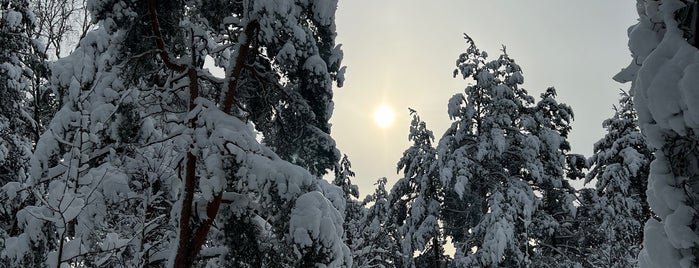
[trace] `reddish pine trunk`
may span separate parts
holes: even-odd
[[[197,158],[192,152],[188,152],[186,157],[184,185],[184,196],[181,210],[178,247],[173,266],[177,268],[191,267],[205,242],[209,231],[220,208],[223,192],[217,193],[213,200],[207,204],[207,219],[197,224],[192,223],[193,196],[196,190],[196,182]],[[155,0],[149,0],[149,8],[151,19],[151,27],[156,40],[156,45],[159,51],[159,55],[168,69],[181,73],[186,71],[190,82],[189,88],[190,92],[189,108],[191,112],[195,107],[194,101],[199,93],[197,72],[194,66],[179,65],[171,61],[169,54],[165,51],[165,45],[159,25]],[[256,22],[251,22],[245,29],[246,38],[238,52],[238,56],[228,79],[228,90],[223,101],[225,113],[230,113],[236,92],[237,80],[244,67],[244,62],[248,55],[253,37],[258,27]],[[191,128],[195,128],[197,124],[195,116],[189,122]]]

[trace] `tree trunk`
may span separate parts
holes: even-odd
[[[436,268],[440,268],[442,267],[441,262],[441,256],[442,258],[441,249],[441,245],[438,238],[438,235],[435,235],[433,238],[434,267]]]
[[[178,247],[173,266],[177,268],[191,267],[205,242],[221,205],[223,190],[215,195],[213,200],[208,203],[206,209],[207,219],[198,224],[192,222],[193,197],[196,190],[197,180],[196,176],[197,164],[197,157],[190,150],[186,157],[183,199],[181,207]],[[196,106],[194,102],[199,95],[198,73],[194,65],[187,66],[174,63],[165,49],[165,43],[159,25],[155,0],[149,0],[149,8],[151,19],[151,25],[159,55],[166,67],[172,71],[182,73],[186,71],[189,79],[189,110],[192,111]],[[245,28],[245,35],[244,42],[240,45],[235,63],[231,68],[231,72],[227,73],[228,89],[223,101],[223,112],[230,113],[234,101],[237,82],[242,72],[255,32],[258,28],[258,22],[252,21]],[[192,129],[197,127],[197,117],[191,117],[189,124]]]

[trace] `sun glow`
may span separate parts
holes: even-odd
[[[394,119],[394,113],[392,108],[386,104],[382,104],[376,109],[374,113],[374,117],[375,123],[379,126],[383,128],[388,128],[393,123]]]

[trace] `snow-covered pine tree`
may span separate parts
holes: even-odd
[[[356,175],[352,170],[352,165],[347,155],[343,155],[342,159],[337,167],[335,167],[335,177],[333,181],[333,185],[339,186],[343,191],[344,198],[349,199],[352,197],[357,198],[359,197],[359,189],[357,185],[353,184],[352,179]]]
[[[653,158],[653,153],[647,146],[644,138],[637,124],[637,119],[631,96],[622,91],[618,107],[614,107],[615,112],[614,116],[604,121],[603,126],[607,131],[604,137],[594,144],[594,153],[588,160],[591,167],[586,179],[586,183],[596,180],[595,185],[597,196],[585,204],[598,221],[598,226],[589,226],[594,228],[593,233],[599,230],[605,235],[585,254],[589,262],[601,267],[631,267],[637,265],[637,257],[642,246],[643,234],[643,225],[652,215],[646,199],[646,191],[650,164]]]
[[[88,7],[98,27],[84,37],[76,51],[54,64],[52,83],[58,93],[63,92],[63,105],[39,140],[32,162],[32,190],[39,201],[36,206],[28,206],[18,213],[21,232],[6,241],[13,246],[2,250],[12,266],[21,266],[31,245],[41,242],[50,245],[40,254],[48,266],[72,265],[132,267],[159,265],[186,267],[207,263],[214,265],[225,263],[228,254],[243,254],[247,251],[227,252],[225,228],[216,228],[232,217],[249,224],[246,238],[266,250],[260,264],[277,263],[280,267],[325,265],[332,267],[351,265],[351,255],[342,241],[342,216],[320,192],[317,176],[329,168],[323,157],[303,160],[323,165],[307,165],[314,173],[285,161],[269,148],[258,143],[250,123],[261,126],[266,122],[250,120],[250,115],[263,110],[275,111],[275,116],[265,119],[275,121],[280,107],[304,111],[310,123],[302,120],[282,122],[326,126],[330,113],[331,83],[342,80],[339,71],[341,54],[334,44],[334,1],[314,1],[310,2],[246,1],[231,3],[223,1],[128,1],[97,0],[88,2]],[[242,84],[257,78],[274,78],[273,83],[258,83],[259,87],[275,85],[267,90],[290,96],[293,101],[264,103],[261,107],[246,103]],[[202,66],[209,55],[226,72],[223,78],[212,76]],[[312,135],[327,137],[318,143],[336,154],[328,131]],[[310,133],[279,132],[280,139],[287,134],[304,141]],[[303,90],[314,91],[313,100],[306,100]],[[290,73],[302,73],[306,80],[294,78]],[[283,64],[291,57],[296,64]],[[220,7],[214,12],[208,12],[212,6]]]
[[[416,251],[429,256],[431,267],[442,267],[445,259],[439,223],[441,211],[441,205],[443,198],[442,187],[437,167],[436,150],[432,144],[434,136],[414,110],[410,109],[410,113],[412,117],[408,138],[414,144],[406,150],[398,163],[398,171],[403,171],[403,177],[396,182],[391,191],[389,201],[393,209],[404,210],[397,213],[406,215],[397,219],[396,224],[400,229],[403,260],[403,267],[415,267],[414,255]]]
[[[232,36],[244,39],[251,34],[245,31],[252,29],[256,38],[250,41],[249,52],[236,55],[237,47],[212,54],[216,64],[229,70],[240,72],[235,81],[235,97],[230,103],[223,100],[220,104],[251,123],[262,135],[262,142],[283,159],[306,168],[315,176],[319,176],[338,166],[339,154],[331,137],[328,121],[332,112],[332,82],[342,85],[343,73],[341,66],[342,51],[334,43],[335,34],[334,13],[337,5],[336,1],[313,1],[280,5],[271,1],[248,1],[230,5],[223,1],[213,0],[202,5],[200,14],[208,20],[209,25],[219,31],[214,35],[224,41]],[[283,215],[288,215],[293,203],[273,197],[260,204],[246,208],[263,218],[272,231],[264,240],[264,247],[277,250],[266,259],[284,266],[294,265],[293,261],[301,259],[305,262],[328,253],[318,254],[313,252],[321,249],[304,241],[297,241],[304,246],[298,246],[288,242],[296,238],[284,233],[291,228]],[[234,178],[228,181],[232,192],[245,192],[249,190],[245,180]],[[271,186],[272,196],[276,188],[285,189],[274,181],[269,181],[265,187],[251,192],[267,197],[268,193],[260,192]],[[309,188],[329,194],[337,192],[321,181],[320,190],[316,185]],[[335,196],[332,203],[339,210],[345,211],[343,207]],[[298,251],[310,258],[299,258]],[[345,249],[334,248],[336,254]],[[256,195],[246,197],[256,201]],[[239,70],[228,66],[241,66]],[[232,88],[230,82],[223,87]],[[310,235],[318,235],[315,230]],[[315,265],[310,262],[302,265]]]
[[[206,0],[201,7],[201,15],[208,20],[211,26],[218,29],[218,38],[226,38],[231,34],[235,36],[243,34],[243,28],[235,27],[230,32],[228,27],[250,20],[258,24],[256,31],[259,36],[251,45],[252,50],[239,60],[249,66],[242,69],[237,83],[235,103],[226,104],[250,120],[263,137],[263,143],[271,148],[283,159],[306,168],[313,174],[319,176],[334,168],[340,160],[340,155],[330,134],[330,126],[328,122],[333,110],[332,94],[332,81],[341,86],[344,80],[344,69],[341,65],[342,51],[334,40],[336,35],[334,17],[337,1],[306,1],[291,5],[268,5],[267,1],[254,1],[230,4],[226,1],[216,0]],[[228,53],[214,53],[213,57],[218,65],[222,67],[229,65],[233,59]],[[256,19],[254,12],[260,12],[267,17]],[[270,16],[277,13],[275,19]],[[242,21],[231,24],[238,19]]]
[[[152,128],[139,129],[142,123],[153,123],[147,119],[142,120],[137,101],[141,88],[124,74],[124,62],[132,59],[125,44],[143,47],[143,42],[124,42],[130,37],[134,37],[141,24],[132,24],[135,15],[132,8],[123,2],[113,6],[103,2],[92,2],[92,13],[101,26],[81,40],[79,48],[75,52],[53,64],[52,86],[62,99],[62,106],[38,141],[32,160],[32,189],[38,201],[36,205],[26,207],[16,215],[23,231],[7,241],[14,244],[2,252],[14,261],[8,265],[21,265],[30,244],[42,242],[49,245],[41,254],[43,262],[50,267],[73,264],[139,266],[158,263],[164,259],[162,254],[168,246],[167,237],[173,233],[168,227],[168,218],[163,216],[175,200],[172,183],[176,178],[175,166],[163,164],[164,155],[175,161],[175,154],[170,147],[157,144],[153,147],[142,146],[141,134],[156,137],[159,133]],[[143,80],[152,79],[152,75],[144,73]]]
[[[35,16],[27,1],[15,0],[1,0],[0,5],[0,61],[0,249],[10,246],[6,241],[8,237],[18,235],[21,231],[21,227],[15,215],[21,208],[34,202],[30,192],[27,188],[27,183],[29,179],[29,161],[33,148],[33,135],[38,128],[38,123],[34,119],[32,110],[27,108],[32,102],[31,95],[35,79],[42,79],[40,71],[45,69],[44,55],[39,52],[39,43],[31,39],[31,34],[34,28]],[[28,266],[37,266],[44,262],[39,253],[48,246],[40,242],[30,244],[25,256],[26,260],[21,264]],[[7,255],[0,255],[0,262],[6,262]]]
[[[629,47],[633,58],[629,66],[615,76],[615,80],[622,82],[632,81],[631,93],[638,116],[638,123],[650,147],[655,150],[655,157],[650,166],[647,194],[648,202],[653,213],[658,216],[650,219],[645,223],[643,248],[639,256],[639,267],[699,267],[699,215],[699,161],[698,104],[699,82],[696,75],[699,58],[699,27],[696,23],[699,17],[699,4],[695,1],[667,0],[638,0],[636,5],[640,21],[629,29]]]
[[[456,247],[455,262],[457,266],[492,267],[498,266],[525,267],[531,264],[530,253],[530,222],[539,202],[525,177],[531,164],[537,156],[538,143],[520,129],[518,124],[527,107],[533,105],[533,99],[521,86],[523,79],[520,68],[505,52],[494,60],[487,60],[487,54],[476,47],[470,37],[466,36],[468,47],[466,53],[460,54],[454,76],[460,74],[465,79],[472,79],[476,83],[466,87],[464,94],[456,94],[449,102],[448,114],[454,121],[440,140],[438,147],[440,176],[446,191],[455,192],[454,200],[445,203],[444,210],[461,211],[450,216],[458,220],[444,219],[446,223],[461,222],[461,226],[448,225],[447,234],[451,235]]]

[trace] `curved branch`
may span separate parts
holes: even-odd
[[[245,64],[243,63],[246,59],[249,52],[253,37],[256,31],[259,27],[259,23],[256,21],[251,21],[245,28],[244,32],[245,38],[239,49],[235,64],[231,72],[229,77],[226,78],[229,79],[228,86],[228,90],[225,96],[224,102],[223,113],[230,113],[235,95],[236,91],[237,84]]]
[[[159,51],[158,52],[166,67],[174,71],[179,72],[183,72],[186,70],[186,66],[177,64],[171,61],[170,57],[165,48],[164,40],[163,40],[157,15],[155,0],[149,0],[148,2],[151,19],[151,27],[154,34],[156,38],[156,45]]]

